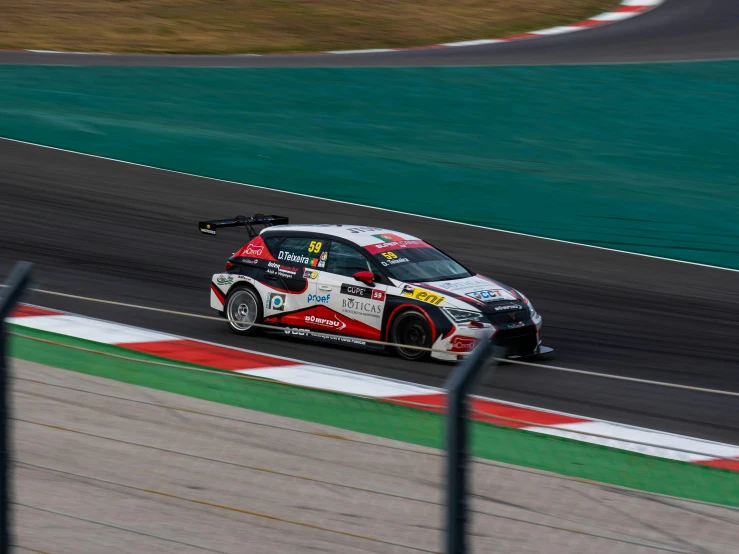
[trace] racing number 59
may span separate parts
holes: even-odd
[[[308,250],[308,252],[313,253],[319,253],[321,250],[322,246],[322,242],[320,241],[311,241]]]
[[[384,255],[382,256],[389,260],[396,259],[399,257],[393,252],[385,252],[381,254]]]

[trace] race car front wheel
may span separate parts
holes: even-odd
[[[432,331],[428,321],[424,315],[414,310],[409,310],[401,313],[393,320],[391,328],[390,337],[391,342],[401,345],[430,348],[433,340]],[[421,360],[427,358],[430,354],[430,352],[413,348],[405,348],[401,346],[395,346],[395,351],[402,358],[410,360]]]
[[[228,319],[228,324],[232,331],[238,334],[245,335],[253,334],[259,329],[253,326],[256,323],[261,323],[263,315],[261,301],[255,290],[249,287],[240,287],[231,291],[226,300],[224,314]]]

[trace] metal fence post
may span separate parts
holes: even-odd
[[[30,282],[30,273],[32,264],[25,262],[18,262],[14,268],[0,292],[0,554],[9,554],[11,550],[11,528],[10,505],[11,499],[10,488],[11,484],[10,467],[10,450],[11,444],[8,418],[10,414],[10,401],[8,371],[6,360],[6,336],[5,321],[21,295]]]
[[[467,397],[476,377],[498,351],[496,343],[492,340],[483,345],[478,346],[472,353],[450,376],[445,384],[447,392],[447,434],[446,438],[447,456],[447,497],[445,521],[446,533],[446,554],[467,554],[466,537],[467,511],[466,500],[468,449],[468,407]]]

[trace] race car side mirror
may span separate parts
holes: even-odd
[[[374,275],[371,271],[365,270],[363,271],[359,271],[353,274],[353,276],[355,279],[364,283],[367,285],[372,285],[374,281]]]

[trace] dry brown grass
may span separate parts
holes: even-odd
[[[0,48],[84,51],[170,53],[213,53],[314,51],[359,48],[415,46],[460,40],[498,37],[580,20],[618,5],[618,0],[0,0]]]

